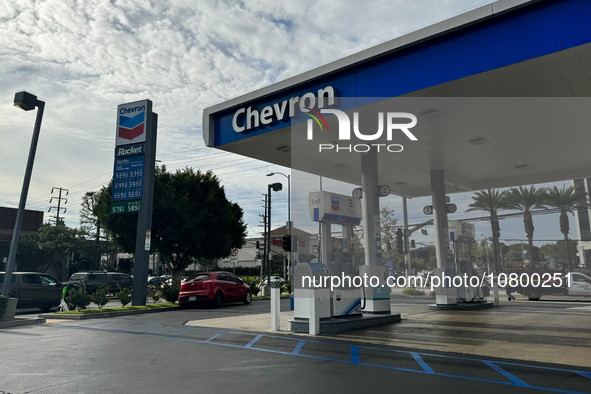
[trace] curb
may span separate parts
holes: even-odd
[[[106,318],[131,315],[162,312],[176,310],[180,310],[179,306],[173,306],[175,307],[170,307],[154,309],[132,310],[126,311],[110,312],[96,313],[81,315],[55,314],[57,313],[45,314],[40,314],[39,317],[45,319],[49,319],[56,320],[54,319],[78,320],[82,320],[102,318]]]
[[[15,318],[14,320],[4,321],[0,321],[0,329],[21,326],[41,324],[46,323],[46,319],[44,318],[33,318],[35,319],[27,318]]]
[[[269,300],[271,299],[270,296],[266,296],[262,297],[254,298],[252,299],[253,303],[255,301]],[[291,297],[289,296],[281,296],[280,299],[288,299]]]

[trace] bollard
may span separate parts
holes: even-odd
[[[310,288],[310,302],[309,325],[309,335],[320,335],[320,330],[319,319],[316,313],[316,292]]]
[[[280,331],[280,288],[272,288],[271,291],[271,331]]]
[[[493,288],[494,306],[496,307],[500,306],[499,299],[499,293],[498,284],[496,280],[493,280]]]

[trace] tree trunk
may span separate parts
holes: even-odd
[[[95,260],[95,270],[99,270],[100,268],[101,255],[100,248],[100,224],[97,223],[97,227],[96,232],[97,230],[95,241],[95,255],[96,253]]]
[[[70,256],[70,252],[68,248],[65,252],[65,258],[63,259],[62,268],[62,279],[61,277],[62,282],[66,282],[69,278],[69,270]]]
[[[573,272],[574,270],[574,265],[571,256],[570,252],[568,235],[565,232],[564,235],[564,239],[567,256],[568,266],[570,267],[570,271]]]

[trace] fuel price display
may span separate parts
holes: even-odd
[[[125,158],[115,159],[115,165],[113,178],[112,197],[112,202],[119,201],[134,200],[138,200],[142,199],[144,159],[144,155]]]

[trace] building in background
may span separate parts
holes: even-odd
[[[18,209],[14,208],[0,207],[0,271],[4,271],[8,256]],[[38,231],[43,222],[43,211],[25,210],[22,225],[21,236],[24,234]]]

